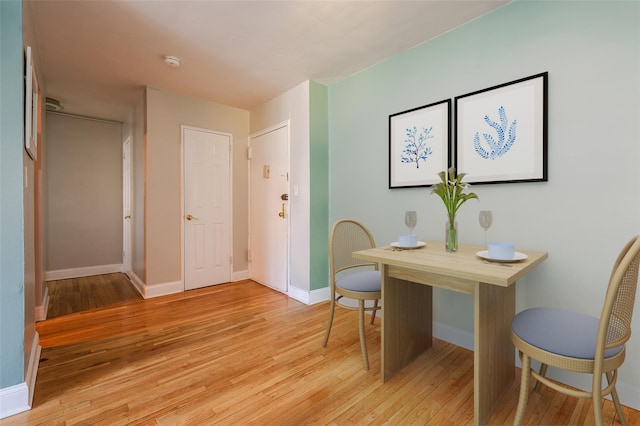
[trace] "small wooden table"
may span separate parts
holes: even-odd
[[[376,262],[382,264],[382,300],[381,373],[383,382],[389,379],[432,345],[432,287],[438,287],[472,295],[474,299],[474,421],[475,425],[486,424],[499,398],[515,377],[515,351],[510,339],[510,323],[515,313],[515,284],[517,279],[523,276],[548,257],[546,252],[516,250],[527,255],[527,260],[511,263],[488,263],[475,254],[485,247],[461,244],[457,253],[446,253],[443,241],[426,241],[426,247],[413,250],[393,250],[389,247],[379,247],[352,253],[355,258]]]

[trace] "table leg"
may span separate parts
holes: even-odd
[[[381,374],[383,383],[388,380],[432,345],[432,286],[419,284],[389,276],[389,267],[383,264],[382,303],[383,308],[381,338],[381,359],[382,369]]]
[[[515,283],[507,288],[484,283],[479,283],[475,294],[474,373],[474,423],[479,426],[487,423],[497,402],[505,390],[515,378],[515,356],[514,347],[509,338],[511,320],[515,313]]]

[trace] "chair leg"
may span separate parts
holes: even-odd
[[[602,400],[602,374],[596,371],[593,375],[592,390],[592,401],[594,409],[594,414],[595,424],[598,426],[603,426]]]
[[[359,330],[361,347],[364,363],[365,370],[369,371],[369,364],[367,351],[365,334],[364,317],[364,300],[359,300]]]
[[[530,368],[531,364],[531,360],[529,356],[525,354],[522,354],[522,371],[521,378],[519,399],[518,404],[516,415],[514,421],[514,426],[519,426],[522,422],[526,408],[529,390]]]
[[[370,324],[374,324],[375,319],[377,310],[378,302],[378,300],[375,300],[374,302],[372,314],[371,320]]]
[[[322,346],[326,348],[328,341],[332,325],[333,317],[334,319],[335,301],[335,294],[334,294],[331,300],[330,307],[330,314],[326,332],[325,335],[324,341]]]
[[[546,376],[548,365],[544,364],[541,364],[540,368],[539,373],[542,377],[546,377]],[[542,383],[539,381],[538,380],[534,388],[535,391],[539,393],[540,389]]]
[[[614,404],[620,423],[624,426],[626,426],[626,422],[621,406],[617,392],[616,388],[614,386],[611,393]],[[611,384],[614,378],[614,372],[607,372],[606,375],[608,383]],[[617,369],[615,373],[617,375]]]

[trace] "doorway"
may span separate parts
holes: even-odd
[[[123,265],[122,272],[131,278],[132,263],[131,258],[132,242],[131,199],[132,194],[131,187],[131,156],[132,152],[131,137],[127,137],[123,144],[123,168],[122,166],[123,174]]]
[[[231,135],[182,125],[183,167],[183,257],[184,289],[188,290],[228,282],[231,278],[232,261],[231,224]]]
[[[249,236],[249,271],[251,279],[287,294],[289,273],[288,268],[290,211],[289,204],[289,123],[283,123],[249,137],[250,167]]]

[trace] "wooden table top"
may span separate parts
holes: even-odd
[[[380,247],[354,252],[352,257],[393,266],[447,276],[492,284],[507,287],[514,283],[548,257],[547,252],[516,249],[516,251],[527,255],[527,259],[521,261],[505,263],[499,262],[489,262],[476,255],[478,251],[486,250],[486,246],[459,244],[457,253],[448,253],[445,249],[445,243],[441,241],[426,241],[426,246],[418,249],[406,250],[398,250],[388,246]]]

